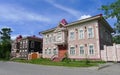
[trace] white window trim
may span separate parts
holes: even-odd
[[[94,44],[89,44],[88,47],[88,55],[95,55],[95,51]],[[93,47],[93,54],[90,54],[89,48],[90,50],[90,45],[94,46]]]
[[[85,55],[85,46],[84,45],[80,45],[79,48],[79,55]],[[80,54],[80,47],[83,46],[84,54]]]
[[[94,38],[94,27],[90,26],[87,28],[87,38],[89,39]],[[93,28],[92,29],[93,34],[92,37],[89,37],[89,31],[88,30],[89,28]]]
[[[75,56],[76,54],[76,47],[74,45],[70,45],[69,48],[69,55],[71,56]],[[70,47],[74,47],[75,49],[75,54],[70,54]]]
[[[56,37],[56,41],[58,41],[58,42],[63,40],[63,35],[61,31],[56,33],[57,34]],[[60,35],[59,36],[61,37],[59,41],[58,39],[58,34],[62,34]]]
[[[48,48],[48,55],[52,55],[52,49],[50,48]],[[51,54],[49,54],[50,51]]]
[[[79,33],[78,36],[79,34],[78,38],[80,39],[84,39],[85,38],[84,35],[84,29],[82,28],[80,28],[78,32]],[[80,30],[83,30],[83,38],[80,38]]]
[[[53,55],[58,55],[58,49],[57,48],[53,48]],[[54,54],[54,49],[56,49],[56,54]]]
[[[76,36],[76,34],[75,30],[70,30],[69,33],[69,40],[75,40]],[[71,38],[70,35],[71,37],[70,33],[73,32],[74,32],[74,38],[71,39]]]

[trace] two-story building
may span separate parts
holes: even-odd
[[[103,50],[105,44],[106,45],[112,45],[112,38],[111,34],[113,31],[113,30],[108,23],[103,17],[101,14],[99,15],[93,16],[88,18],[76,21],[71,23],[67,23],[65,19],[62,20],[57,26],[57,27],[40,32],[42,35],[43,33],[43,58],[53,58],[53,57],[62,59],[63,58],[64,58],[67,53],[67,55],[68,57],[72,59],[86,59],[86,58],[90,59],[94,59],[98,60],[101,59],[101,50]]]
[[[42,54],[42,38],[39,38],[35,36],[31,36],[23,37],[21,35],[17,37],[16,40],[14,40],[12,44],[12,48],[11,53],[13,57],[16,57],[16,54],[18,53],[20,55],[18,56],[17,57],[22,58],[29,59],[29,56],[28,55],[32,53],[37,52],[40,54]],[[33,57],[36,58],[38,57]],[[30,59],[32,59],[31,57]]]

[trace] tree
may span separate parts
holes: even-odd
[[[0,48],[0,58],[7,59],[9,59],[10,55],[11,47],[11,39],[10,35],[12,31],[11,30],[10,28],[2,28],[0,32],[1,37]]]
[[[117,20],[115,24],[114,23],[115,28],[114,26],[115,34],[116,35],[117,34],[117,36],[113,37],[115,39],[113,40],[117,40],[120,39],[120,35],[119,36],[118,34],[120,34],[120,4],[120,0],[116,0],[116,1],[110,4],[106,5],[102,5],[100,9],[104,11],[105,17],[106,18],[116,18]],[[116,42],[119,43],[120,43],[120,42]],[[115,41],[114,41],[114,42],[115,42]]]
[[[103,10],[105,15],[106,15],[105,18],[116,18],[117,20],[117,22],[115,24],[115,28],[117,31],[115,32],[120,33],[120,0],[116,0],[118,1],[112,3],[108,5],[103,5],[101,6],[101,10]]]

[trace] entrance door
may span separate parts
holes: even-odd
[[[59,54],[57,55],[61,58],[65,57],[65,55],[67,51],[67,46],[59,45],[58,48]]]

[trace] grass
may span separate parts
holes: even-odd
[[[0,61],[10,61],[8,59],[4,59],[0,58]]]
[[[102,61],[90,61],[87,65],[85,60],[80,61],[76,61],[64,62],[54,62],[49,59],[45,59],[41,58],[39,59],[28,60],[22,59],[13,59],[12,61],[26,63],[36,64],[43,65],[56,66],[60,66],[73,67],[85,67],[98,66],[98,64],[102,64],[106,62]]]

